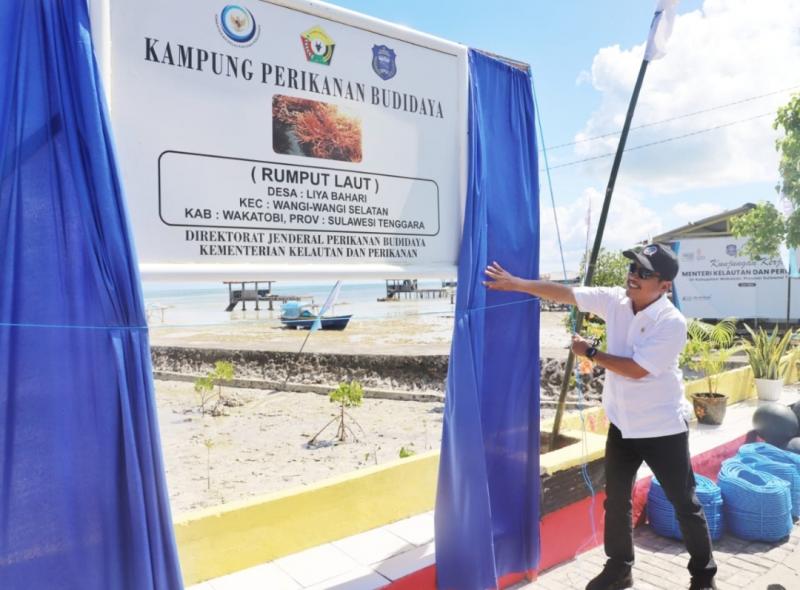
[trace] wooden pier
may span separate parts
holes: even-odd
[[[382,298],[378,298],[378,302],[397,301],[403,298],[408,299],[441,299],[450,298],[453,302],[454,289],[449,286],[445,286],[444,281],[442,288],[419,288],[417,279],[388,279],[386,282],[386,296]]]
[[[313,299],[309,296],[299,295],[278,295],[272,293],[272,285],[276,281],[226,281],[222,282],[228,286],[229,294],[229,303],[225,311],[232,312],[240,302],[243,310],[246,310],[246,302],[255,302],[255,310],[260,310],[260,303],[267,303],[267,309],[271,311],[274,309],[274,302],[284,303],[288,301],[296,301]],[[234,289],[234,285],[240,285],[241,289]],[[260,288],[259,285],[266,285],[266,288]],[[249,285],[254,287],[248,288]]]

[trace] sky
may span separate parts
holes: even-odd
[[[751,202],[776,201],[778,155],[774,145],[779,133],[772,128],[775,110],[800,88],[800,0],[681,0],[666,56],[649,65],[626,147],[662,142],[626,153],[623,159],[604,234],[603,247],[620,249],[707,216]],[[552,200],[545,172],[541,173],[541,273],[560,274],[562,249],[567,271],[576,271],[586,246],[587,218],[591,219],[592,241],[613,158],[605,157],[574,165],[575,161],[615,152],[618,135],[592,139],[621,130],[642,55],[656,0],[401,0],[333,0],[332,4],[531,64],[552,181]],[[555,218],[561,231],[561,249],[556,236]],[[544,156],[540,148],[540,169],[544,169]]]

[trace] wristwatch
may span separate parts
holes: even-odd
[[[587,348],[585,355],[587,358],[592,359],[597,355],[598,350],[595,346],[591,346]]]

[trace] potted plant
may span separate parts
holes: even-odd
[[[741,349],[733,345],[736,321],[732,318],[727,318],[715,324],[711,324],[697,320],[692,320],[687,327],[689,337],[682,360],[693,370],[702,373],[708,385],[708,391],[692,394],[692,401],[695,415],[701,424],[721,425],[726,412],[728,395],[718,392],[717,380],[711,377],[722,372],[731,356]]]
[[[789,330],[780,338],[777,324],[769,334],[762,327],[755,331],[748,326],[745,326],[750,335],[749,341],[744,341],[743,346],[753,372],[758,398],[765,401],[777,401],[780,397],[786,373],[790,365],[789,360],[782,359],[787,352],[792,336],[793,331]]]

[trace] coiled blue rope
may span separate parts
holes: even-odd
[[[680,540],[683,539],[674,507],[668,499],[659,481],[653,477],[648,495],[647,506],[648,521],[655,532],[660,535]],[[724,517],[722,491],[712,480],[704,476],[695,474],[696,494],[705,514],[712,540],[718,540],[724,532]]]
[[[754,454],[768,458],[774,461],[782,462],[790,464],[800,471],[800,455],[784,450],[767,443],[759,442],[761,443],[750,443],[741,446],[737,454],[739,455],[750,454]]]
[[[734,458],[723,462],[718,481],[723,496],[726,527],[729,532],[741,539],[773,542],[788,536],[792,528],[791,504],[791,493],[789,483],[769,473],[756,470]]]
[[[787,482],[790,486],[792,505],[792,516],[796,518],[800,516],[800,469],[791,459],[782,457],[785,452],[776,448],[777,454],[771,452],[763,454],[746,449],[737,454],[736,459],[758,471],[763,471],[776,476]]]

